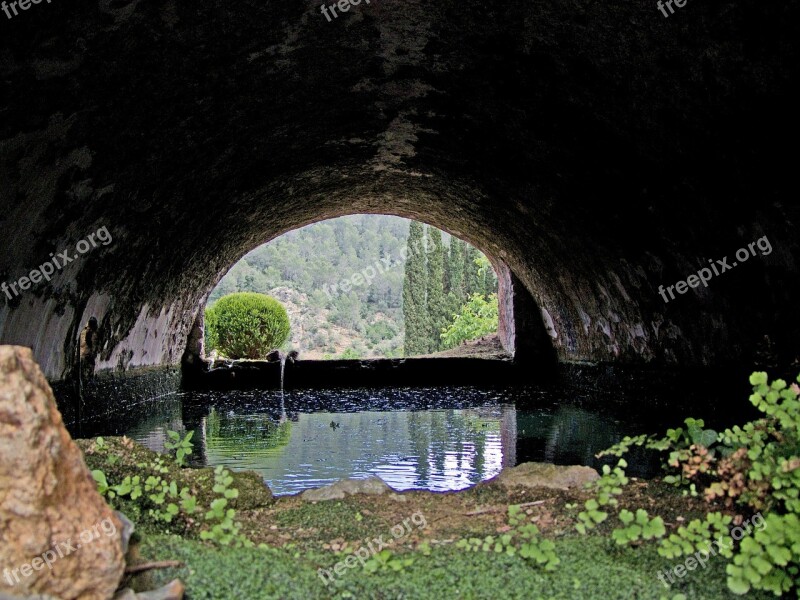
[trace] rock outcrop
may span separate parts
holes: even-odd
[[[123,575],[124,563],[120,521],[98,492],[81,452],[64,427],[51,390],[28,348],[0,345],[0,565],[3,571],[0,577],[0,593],[23,597],[36,595],[53,596],[62,600],[105,600],[112,597]]]

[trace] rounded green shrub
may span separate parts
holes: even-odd
[[[288,338],[290,330],[289,318],[283,305],[273,298],[263,294],[247,292],[225,295],[205,311],[207,351],[215,349],[224,356],[234,359],[260,359],[265,357],[269,352],[282,346]]]

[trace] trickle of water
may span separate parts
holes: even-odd
[[[285,353],[279,351],[280,365],[280,390],[283,391],[284,387],[284,377],[285,367],[287,356]]]
[[[280,404],[281,414],[279,420],[280,425],[288,421],[288,417],[285,405],[284,391],[281,388],[280,395]]]

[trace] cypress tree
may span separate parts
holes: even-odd
[[[446,298],[447,310],[447,326],[452,320],[453,316],[459,313],[466,300],[465,296],[464,281],[464,256],[466,248],[465,242],[451,236],[449,248],[449,259],[447,265],[447,271],[446,275],[449,282],[448,291]]]
[[[451,243],[444,248],[444,293],[446,298],[451,290],[451,275],[450,271],[451,265],[451,254],[450,249],[452,245],[452,236],[451,239]]]
[[[440,335],[442,330],[447,324],[448,308],[445,302],[444,287],[445,272],[444,267],[444,249],[441,231],[429,226],[427,230],[429,241],[427,267],[427,290],[428,352],[435,352],[441,349],[441,340]]]
[[[483,292],[479,275],[479,266],[475,263],[480,254],[477,249],[467,243],[464,258],[464,273],[465,303],[470,298],[472,294]]]
[[[466,243],[452,236],[450,243],[449,263],[448,267],[449,285],[449,292],[453,293],[458,303],[458,309],[465,301],[464,274],[464,257],[466,249]]]
[[[425,233],[422,223],[411,221],[407,245],[407,253],[403,291],[403,311],[405,327],[405,356],[426,353],[428,344],[426,310],[426,275],[425,254],[423,249],[425,241]]]

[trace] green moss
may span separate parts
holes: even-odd
[[[350,540],[354,540],[363,538],[378,531],[384,532],[394,523],[386,523],[371,516],[364,515],[359,511],[363,508],[356,499],[345,499],[340,501],[330,501],[315,503],[307,503],[280,512],[275,515],[276,523],[283,527],[290,527],[308,529],[313,528],[318,532],[316,537],[323,539],[343,538]]]
[[[195,542],[164,536],[147,539],[142,548],[142,558],[149,560],[179,559],[186,562],[186,568],[158,572],[155,583],[165,583],[173,577],[180,577],[187,585],[187,595],[191,600],[233,598],[263,599],[356,598],[458,598],[559,599],[572,600],[576,598],[660,600],[680,593],[697,600],[731,598],[726,588],[723,561],[711,562],[706,569],[692,571],[669,591],[656,578],[658,571],[675,565],[658,556],[654,546],[635,548],[616,548],[611,540],[593,536],[582,538],[570,536],[556,541],[556,551],[562,562],[557,570],[548,572],[533,567],[523,558],[479,552],[466,554],[450,545],[437,547],[427,557],[420,552],[403,553],[403,558],[413,558],[413,563],[399,572],[368,573],[359,566],[346,570],[335,585],[326,587],[317,574],[317,568],[330,569],[345,557],[333,553],[299,552],[287,549],[214,549]]]

